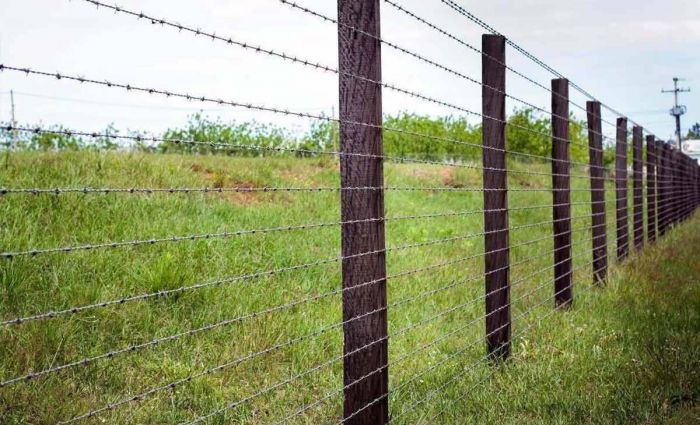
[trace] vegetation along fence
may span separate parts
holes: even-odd
[[[282,133],[244,139],[221,132],[171,132],[162,136],[73,130],[43,125],[2,124],[7,158],[19,171],[2,174],[3,234],[0,411],[8,419],[69,423],[88,421],[205,423],[220,420],[243,422],[370,423],[440,421],[493,373],[492,363],[508,359],[517,340],[551,314],[565,314],[580,293],[605,283],[609,269],[689,217],[700,203],[700,174],[697,164],[632,121],[631,138],[628,120],[453,1],[434,2],[485,31],[479,47],[394,0],[337,0],[337,18],[290,1],[280,0],[292,12],[337,28],[338,65],[331,65],[95,0],[82,0],[104,11],[166,31],[338,77],[339,117],[119,81],[41,70],[5,62],[0,71],[77,87],[98,86],[102,89],[310,120],[323,137],[293,142]],[[481,113],[386,81],[382,78],[382,49],[389,50],[447,77],[481,89]],[[483,73],[479,79],[380,36],[380,5],[452,44],[457,55],[480,54]],[[434,105],[479,122],[459,129],[460,118],[438,122],[439,131],[411,124],[410,116],[388,118],[382,111],[383,91]],[[551,110],[510,94],[505,83],[507,75],[551,96]],[[508,64],[507,50],[555,77],[549,86]],[[513,102],[529,112],[506,116],[506,102]],[[88,174],[94,160],[116,172]],[[585,106],[572,100],[573,93],[586,99]],[[604,125],[615,130],[614,137],[606,136]],[[571,108],[587,118],[577,122]]]

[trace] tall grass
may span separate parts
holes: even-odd
[[[331,295],[198,334],[0,389],[0,415],[3,423],[53,423],[314,332],[341,322],[340,264],[333,263],[136,302],[0,329],[0,380],[13,377],[300,300],[327,294]],[[331,227],[168,243],[135,247],[20,257],[0,262],[0,312],[4,319],[195,284],[200,282],[302,264],[340,255],[340,227]],[[0,242],[3,251],[196,234],[339,221],[339,193],[279,193],[4,195],[0,200]],[[388,275],[462,258],[460,262],[388,281],[389,304],[414,299],[389,310],[390,341],[391,410],[397,415],[483,355],[483,300],[455,308],[483,294],[483,237],[475,236],[425,247],[387,252]],[[304,424],[334,422],[342,412],[342,361],[330,361],[342,357],[342,330],[336,328],[105,413],[92,421],[115,423],[178,423],[255,394],[253,399],[216,417],[211,423],[269,423],[329,394],[328,400],[293,419]],[[206,155],[81,150],[53,152],[12,151],[0,168],[1,187],[181,187],[338,186],[339,178],[337,163],[331,159],[282,157],[255,158]],[[535,418],[547,418],[547,408],[563,419],[543,394],[541,406],[523,392],[534,381],[570,377],[565,359],[583,358],[593,348],[575,344],[559,363],[544,367],[555,334],[537,330],[516,341],[516,360],[485,388],[514,386],[507,401],[477,389],[476,400],[457,398],[457,391],[480,380],[492,368],[481,365],[445,393],[399,421],[410,423],[454,400],[446,419],[458,423],[506,413],[520,414],[519,406],[533,406]],[[514,316],[530,312],[514,325],[514,333],[552,309],[551,195],[544,191],[511,191],[511,226],[544,223],[512,231],[511,250]],[[386,222],[389,248],[483,232],[482,213],[470,215]],[[479,192],[386,192],[386,216],[405,216],[456,211],[477,211],[484,207]],[[386,164],[385,179],[388,186],[481,187],[481,171],[467,166],[432,166],[409,164]],[[607,314],[624,314],[613,307],[617,289],[598,302],[605,290],[582,296],[574,312],[554,315],[556,335],[566,341],[601,324]],[[589,206],[574,207],[575,224],[574,248],[577,288],[590,282]],[[550,171],[547,164],[512,162],[511,188],[547,189],[549,177],[527,174]],[[603,398],[615,394],[617,374],[611,357],[605,390]],[[329,364],[269,393],[264,390],[325,362]],[[583,393],[563,399],[580,407],[589,396]],[[599,416],[612,404],[592,396]],[[573,188],[587,188],[587,178],[573,178]],[[641,402],[624,414],[642,414],[646,411]],[[586,192],[575,192],[574,200],[587,201]],[[637,349],[625,338],[621,351]],[[661,262],[665,254],[661,248],[654,253]],[[526,372],[529,361],[536,362],[532,373]]]

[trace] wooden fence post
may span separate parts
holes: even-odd
[[[683,153],[679,151],[673,151],[673,155],[675,159],[676,179],[676,186],[678,189],[678,206],[676,209],[676,223],[680,223],[683,219],[683,210],[685,202],[685,192],[683,182],[684,178],[683,171]]]
[[[689,209],[690,209],[689,215],[693,216],[692,215],[695,209],[696,199],[696,193],[695,189],[696,185],[696,165],[695,161],[691,158],[688,159],[690,171],[690,178],[689,176],[690,182],[689,181],[690,189],[690,205]]]
[[[664,223],[665,233],[669,229],[672,223],[673,214],[672,211],[674,195],[674,191],[673,172],[672,168],[673,166],[671,156],[671,149],[668,145],[664,145],[664,157],[665,179],[666,180],[665,187],[665,214]]]
[[[605,181],[603,157],[601,111],[601,104],[596,101],[588,101],[587,106],[587,117],[589,146],[590,184],[591,188],[592,238],[593,281],[597,283],[605,282],[607,275],[607,247],[606,224]]]
[[[342,225],[342,257],[369,252],[377,253],[345,259],[342,264],[344,338],[344,416],[350,424],[382,424],[388,422],[388,360],[386,271],[384,222],[384,195],[382,190],[341,190],[341,221],[379,219]],[[341,146],[340,170],[342,187],[383,187],[382,100],[380,85],[369,81],[381,81],[381,47],[378,39],[359,35],[352,27],[380,37],[379,0],[338,0],[339,108]],[[353,78],[349,74],[360,76],[369,80]],[[380,157],[348,155],[353,153]],[[369,124],[357,125],[352,122]]]
[[[569,82],[565,79],[552,79],[552,106],[552,181],[553,205],[554,257],[554,277],[555,303],[557,307],[571,305],[573,298],[572,292],[571,219],[570,171],[569,132]]]
[[[622,117],[617,119],[616,148],[616,170],[615,174],[616,190],[616,215],[617,219],[616,223],[617,237],[617,258],[619,262],[627,256],[629,247],[629,240],[628,229],[629,225],[628,212],[627,187],[627,119]]]
[[[691,215],[694,213],[697,206],[698,201],[697,194],[697,180],[698,176],[697,171],[697,164],[691,157],[690,161],[691,175]]]
[[[671,178],[671,188],[670,217],[670,225],[675,225],[678,220],[678,214],[679,204],[681,197],[679,192],[678,177],[678,160],[677,151],[669,148],[669,154]]]
[[[692,211],[692,201],[693,197],[692,192],[692,178],[693,172],[691,158],[685,155],[686,184],[687,201],[686,204],[686,214],[687,218],[690,218]]]
[[[683,183],[685,179],[685,175],[683,167],[683,153],[679,151],[673,151],[674,155],[676,159],[676,185],[678,188],[678,205],[676,223],[680,223],[683,219],[683,211],[685,207],[685,187]]]
[[[641,250],[644,242],[644,227],[643,206],[644,202],[643,181],[643,130],[641,126],[635,126],[633,129],[633,226],[634,244],[636,250]]]
[[[670,185],[669,181],[668,162],[668,147],[666,143],[659,141],[657,147],[657,152],[659,161],[658,166],[659,184],[658,182],[659,194],[659,215],[658,219],[659,225],[659,236],[664,236],[667,230],[668,216],[668,211],[669,189]]]
[[[663,186],[664,179],[663,170],[663,149],[662,142],[656,139],[654,151],[656,162],[656,204],[657,234],[657,239],[663,235],[662,231],[663,221],[663,195],[664,197]]]
[[[686,214],[689,219],[692,212],[692,205],[693,195],[692,188],[693,186],[692,181],[693,171],[691,159],[690,157],[686,157],[686,166],[687,178],[686,176],[687,193]]]
[[[648,240],[650,243],[656,241],[656,161],[655,140],[655,136],[649,134],[646,139],[646,145],[647,149],[646,156],[647,172],[646,176],[647,188],[647,230]]]
[[[485,251],[486,331],[488,352],[491,356],[503,359],[509,356],[511,327],[510,320],[510,289],[508,217],[505,124],[505,37],[486,33],[482,38],[482,79],[483,143],[482,156],[483,170]]]
[[[681,152],[679,156],[680,164],[680,169],[682,189],[683,198],[682,202],[681,215],[681,221],[685,221],[687,216],[688,206],[688,196],[687,185],[688,171],[686,159],[686,155]]]
[[[695,162],[693,166],[694,170],[694,175],[695,195],[694,210],[697,210],[700,205],[700,164],[697,163],[699,162]]]
[[[689,178],[688,180],[689,169],[686,155],[682,153],[681,158],[682,162],[683,180],[683,191],[684,195],[683,210],[683,219],[684,221],[688,218],[689,200],[689,193],[688,188]]]
[[[686,216],[687,200],[687,187],[686,182],[687,176],[685,160],[685,156],[682,152],[678,152],[678,167],[679,179],[680,193],[682,194],[682,198],[680,204],[679,221],[684,221]]]
[[[693,164],[694,176],[693,180],[694,188],[694,200],[693,207],[694,212],[700,205],[700,164],[694,161]]]
[[[673,149],[669,146],[667,150],[668,183],[668,198],[667,200],[668,204],[667,211],[668,215],[667,224],[667,230],[673,226],[675,215],[674,211],[676,203],[676,199],[677,195],[676,190],[675,173],[674,160]]]
[[[700,205],[700,164],[696,161],[693,166],[695,171],[694,186],[695,184],[695,196],[694,209],[697,210]]]

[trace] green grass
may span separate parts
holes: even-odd
[[[412,300],[389,310],[390,340],[390,409],[400,422],[421,423],[445,407],[441,422],[641,423],[658,421],[700,397],[698,381],[698,255],[684,247],[699,243],[697,219],[645,254],[614,273],[607,288],[581,292],[590,282],[590,206],[574,206],[574,233],[575,301],[572,311],[552,313],[551,208],[517,209],[552,204],[549,192],[512,191],[509,197],[511,226],[545,223],[511,232],[513,317],[528,313],[514,323],[514,360],[497,368],[484,364],[464,369],[483,357],[483,300],[453,309],[483,294],[483,257],[469,258],[483,252],[483,236],[386,253],[389,275],[458,259],[454,264],[388,280],[389,304]],[[0,329],[0,379],[6,379],[323,294],[332,295],[194,335],[0,389],[0,417],[3,423],[54,423],[341,322],[340,264],[332,263],[105,308]],[[337,257],[340,249],[339,226],[166,243],[136,247],[19,257],[0,263],[0,319],[60,309]],[[251,194],[122,194],[6,195],[0,198],[0,250],[4,251],[339,221],[338,193],[281,193]],[[338,167],[332,160],[80,152],[16,153],[6,156],[0,166],[0,187],[175,187],[338,186]],[[87,423],[180,423],[256,393],[342,355],[342,332],[337,328],[83,421]],[[299,423],[334,423],[342,411],[342,362],[336,361],[273,391],[264,393],[214,419],[210,423],[272,423],[330,393],[334,396],[291,421]],[[394,247],[482,232],[482,213],[462,216],[386,222],[387,246]],[[483,202],[480,192],[389,192],[385,193],[388,217],[480,210]],[[386,164],[385,179],[388,186],[480,187],[481,171],[468,168]],[[549,176],[513,173],[509,183],[514,190],[548,188]],[[513,162],[513,171],[548,173],[548,165]],[[613,254],[614,203],[608,202],[609,250]],[[432,398],[433,391],[461,371],[464,376]],[[572,193],[574,203],[590,201],[586,190]],[[588,189],[587,178],[573,178],[574,189]],[[429,401],[407,410],[428,395]]]

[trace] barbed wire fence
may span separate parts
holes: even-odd
[[[262,268],[213,279],[100,297],[51,309],[2,314],[0,324],[7,341],[22,341],[24,331],[38,332],[56,321],[87,322],[166,300],[175,311],[186,295],[220,287],[235,304],[241,291],[270,291],[270,284],[303,281],[307,291],[296,293],[293,288],[277,288],[261,303],[233,308],[239,313],[203,323],[187,319],[185,328],[152,335],[128,335],[133,326],[113,330],[128,341],[104,350],[112,337],[100,335],[94,349],[81,353],[68,350],[40,365],[34,358],[19,359],[0,376],[0,392],[26,395],[27,387],[70,374],[89,381],[111,376],[110,363],[140,355],[162,360],[174,351],[189,350],[202,356],[179,370],[178,377],[143,387],[124,386],[124,393],[90,397],[51,419],[64,425],[103,417],[168,395],[179,404],[183,391],[199,401],[183,409],[188,415],[162,419],[191,424],[221,420],[281,423],[309,420],[333,423],[435,423],[498,369],[486,365],[508,360],[516,340],[554,314],[565,314],[580,294],[606,283],[611,265],[620,263],[691,216],[700,203],[700,171],[697,164],[530,53],[456,2],[441,0],[452,12],[485,30],[480,48],[393,0],[339,0],[336,18],[291,1],[278,0],[293,11],[337,27],[339,60],[335,66],[97,0],[80,0],[96,8],[148,24],[339,77],[339,117],[335,117],[208,95],[32,68],[22,64],[0,63],[0,71],[64,84],[83,85],[324,122],[339,126],[340,147],[332,150],[117,134],[6,123],[1,129],[19,134],[79,137],[137,143],[202,146],[224,153],[267,152],[332,158],[339,166],[340,186],[180,187],[5,187],[0,190],[0,201],[22,197],[154,196],[239,193],[333,195],[341,218],[261,227],[238,227],[216,232],[186,233],[105,241],[86,241],[5,248],[0,256],[5,265],[46,266],[43,257],[74,256],[71,262],[89,262],[91,253],[154,249],[167,245],[187,253],[188,243],[287,236],[302,241],[312,233],[328,230],[338,237],[340,253],[285,265],[271,263]],[[482,144],[385,124],[382,111],[382,91],[392,92],[482,120]],[[382,80],[381,50],[385,47],[482,90],[482,111],[476,111],[425,93]],[[381,36],[380,4],[385,5],[482,59],[482,78],[476,78]],[[385,184],[385,164],[427,166],[476,173],[483,185],[457,187]],[[382,138],[389,133],[431,144],[452,145],[481,154],[482,163],[386,154]],[[459,197],[462,204],[479,204],[477,208],[386,215],[384,198],[402,193]],[[279,332],[268,345],[252,343],[222,353],[230,357],[209,364],[197,340],[220,331],[215,344],[243,344],[237,340],[283,329],[273,322],[305,323],[316,316],[326,319],[321,326],[299,326],[298,334]],[[389,245],[385,242],[405,225],[423,222],[429,231],[436,220],[451,221],[460,232]],[[551,134],[507,120],[505,102],[514,102],[550,116]],[[586,113],[588,142],[578,146],[588,152],[589,162],[571,159],[572,107]],[[551,156],[509,149],[508,127],[532,134],[551,146]],[[551,109],[541,107],[508,91],[505,76],[511,74],[551,96]],[[507,64],[508,47],[554,76],[550,86]],[[245,369],[241,379],[221,378],[222,395],[210,397],[196,383]],[[607,146],[615,146],[614,174],[603,163]],[[85,391],[99,392],[100,386],[92,385],[65,395],[85,398]],[[457,267],[460,277],[443,282],[445,270]],[[297,354],[306,350],[323,353],[323,361]],[[571,100],[570,88],[586,98],[585,106]],[[552,203],[532,203],[532,196],[546,197],[551,192]],[[267,407],[282,399],[281,412]],[[614,138],[605,134],[603,124],[615,131]],[[340,269],[326,274],[319,270],[327,266]],[[268,242],[265,249],[286,249]],[[631,144],[627,122],[632,121]],[[315,309],[322,302],[332,306]]]

